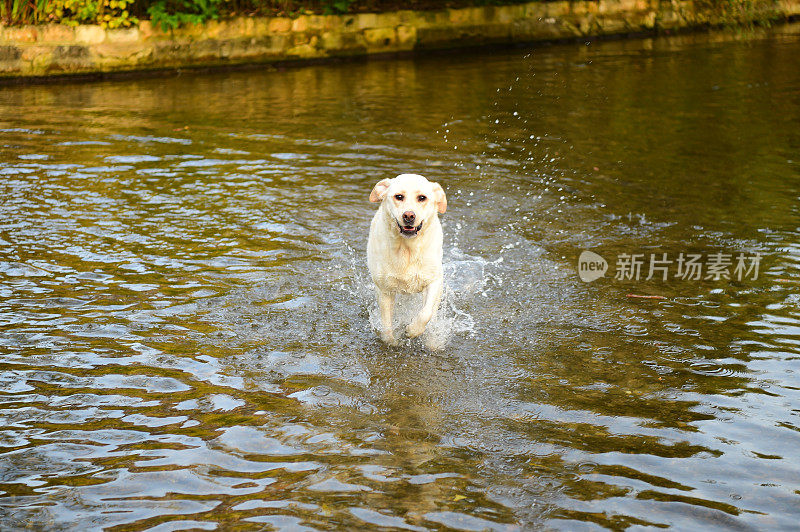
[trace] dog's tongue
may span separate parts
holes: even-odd
[[[412,226],[405,226],[402,228],[406,231],[412,231],[416,229]]]

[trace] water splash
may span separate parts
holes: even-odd
[[[444,285],[441,302],[438,309],[427,326],[421,338],[423,345],[430,350],[437,351],[445,348],[454,334],[468,335],[475,332],[475,319],[466,308],[470,300],[485,287],[488,280],[486,269],[491,263],[482,258],[465,254],[457,248],[453,247],[445,250],[443,264]],[[423,306],[423,294],[398,294],[396,298],[393,319],[393,327],[396,337],[402,338],[405,325],[411,322]],[[369,280],[364,282],[361,294],[369,310],[369,321],[372,328],[376,331],[380,329],[380,315],[372,282]],[[404,345],[415,345],[407,338],[402,341]]]

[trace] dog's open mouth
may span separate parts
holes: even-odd
[[[408,225],[404,226],[397,222],[398,227],[401,235],[408,237],[414,236],[418,234],[422,227],[422,222],[416,227]]]

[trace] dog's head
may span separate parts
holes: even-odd
[[[413,174],[402,174],[392,179],[383,179],[374,186],[369,198],[371,202],[382,202],[381,208],[385,208],[389,216],[394,220],[400,235],[409,238],[415,237],[431,219],[439,213],[445,213],[447,206],[447,201],[443,188],[437,183],[428,181],[424,176]]]

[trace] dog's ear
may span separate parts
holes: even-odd
[[[432,183],[433,187],[434,194],[434,198],[437,205],[437,209],[439,213],[445,213],[447,208],[447,201],[445,193],[442,187],[437,183]]]
[[[370,202],[381,202],[384,198],[391,183],[391,179],[386,178],[380,181],[375,185],[370,194],[369,198]]]

